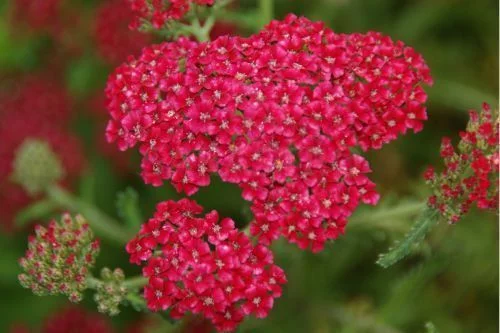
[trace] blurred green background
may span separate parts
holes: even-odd
[[[287,272],[289,282],[268,319],[246,321],[240,332],[353,332],[425,332],[425,323],[431,321],[442,333],[485,333],[498,331],[498,217],[474,212],[455,226],[439,225],[411,257],[388,269],[382,269],[375,264],[375,259],[410,228],[411,218],[379,221],[358,219],[348,227],[346,235],[316,255],[300,251],[296,247],[280,242],[274,245],[277,263]],[[291,12],[324,22],[336,32],[381,31],[412,46],[423,54],[431,69],[436,84],[427,90],[430,97],[428,105],[429,119],[421,133],[403,137],[368,156],[374,171],[372,177],[382,195],[382,205],[393,205],[402,200],[424,200],[428,193],[420,177],[427,164],[439,164],[439,146],[442,136],[449,135],[456,139],[467,122],[467,109],[480,108],[483,101],[498,105],[498,2],[494,0],[319,0],[298,1],[275,0],[275,12],[278,19]],[[104,118],[91,102],[102,91],[107,76],[114,67],[100,56],[92,39],[93,18],[101,0],[64,0],[64,7],[74,8],[79,20],[77,27],[64,32],[64,39],[79,49],[75,54],[45,33],[17,25],[11,17],[13,2],[0,0],[0,88],[13,84],[23,75],[36,72],[47,72],[63,81],[74,100],[73,127],[84,142],[88,166],[74,191],[115,217],[116,194],[129,186],[138,190],[143,216],[150,216],[157,202],[177,196],[171,187],[153,188],[142,184],[137,156],[104,153],[96,147],[102,139]],[[27,232],[0,234],[0,332],[7,332],[13,323],[24,323],[35,328],[51,313],[66,302],[58,297],[36,297],[17,283],[17,260],[25,252]],[[235,219],[248,220],[248,211],[236,187],[217,183],[195,195],[200,203]],[[122,266],[129,272],[139,272],[128,264],[125,252],[104,245],[98,265]],[[114,320],[120,333],[136,317],[132,311],[126,310]],[[375,211],[381,208],[361,207],[358,216]],[[254,6],[253,2],[241,1],[240,8]],[[88,296],[85,305],[94,309],[92,298]]]

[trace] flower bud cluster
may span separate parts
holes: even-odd
[[[47,142],[40,140],[27,138],[17,149],[13,163],[13,172],[11,177],[13,181],[21,185],[26,192],[31,195],[35,195],[41,192],[49,186],[57,183],[64,177],[64,170],[61,162],[59,158],[52,150]]]
[[[122,269],[117,268],[112,271],[108,268],[103,268],[101,271],[101,279],[96,287],[96,294],[94,295],[94,299],[98,305],[98,312],[109,314],[111,317],[120,313],[119,307],[120,303],[124,300],[127,294],[127,289],[124,284],[125,275]]]
[[[252,314],[259,318],[265,318],[273,306],[274,299],[281,296],[282,290],[281,286],[287,281],[283,270],[274,264],[271,250],[263,245],[253,246],[247,236],[236,228],[233,220],[226,218],[220,220],[216,210],[201,216],[202,208],[193,201],[186,199],[178,201],[166,201],[159,204],[153,218],[143,225],[138,235],[128,243],[126,248],[132,263],[140,264],[144,261],[143,275],[150,278],[144,290],[144,296],[150,309],[154,311],[170,310],[170,317],[181,318],[188,312],[202,315],[211,321],[219,331],[231,331],[243,320],[244,316]]]
[[[86,287],[86,281],[89,270],[94,265],[96,257],[99,251],[99,244],[85,219],[78,214],[74,219],[68,214],[63,214],[61,221],[52,220],[47,227],[36,225],[35,234],[29,238],[28,248],[24,257],[20,259],[20,265],[25,272],[18,276],[22,286],[30,289],[37,295],[55,295],[59,294],[66,295],[73,303],[82,300],[82,294]]]
[[[351,152],[350,148],[358,146],[365,150],[378,148],[410,130],[419,131],[426,116],[425,103],[427,96],[421,85],[433,83],[423,57],[411,48],[375,32],[347,35],[335,33],[320,23],[290,15],[283,21],[273,21],[261,32],[248,38],[223,36],[212,42],[199,44],[185,39],[144,48],[141,56],[120,66],[110,78],[106,90],[111,118],[107,128],[107,140],[116,142],[122,151],[137,145],[142,155],[142,177],[146,183],[158,186],[169,180],[178,191],[192,196],[200,187],[209,185],[211,174],[217,173],[223,181],[236,184],[241,188],[243,198],[251,202],[255,219],[250,230],[266,246],[281,235],[304,249],[321,250],[325,242],[343,233],[348,218],[360,203],[375,204],[379,197],[367,175],[371,170],[365,158]]]
[[[498,206],[498,200],[499,190],[498,186],[499,162],[499,147],[498,138],[499,132],[498,111],[493,112],[488,104],[483,104],[482,112],[470,111],[470,119],[466,130],[460,133],[461,140],[456,151],[452,144],[450,138],[443,138],[441,148],[441,156],[444,160],[445,167],[441,174],[437,174],[431,166],[426,172],[424,177],[434,190],[434,195],[429,198],[429,205],[439,210],[446,220],[450,223],[458,222],[462,216],[467,213],[474,204],[480,209],[496,210]]]
[[[71,117],[71,102],[64,88],[52,79],[44,75],[39,74],[22,78],[5,91],[0,92],[0,189],[0,223],[3,230],[12,230],[14,219],[19,210],[32,203],[33,197],[24,190],[25,186],[37,192],[40,188],[37,178],[42,177],[42,184],[47,182],[43,179],[49,174],[56,180],[59,167],[53,169],[44,163],[48,161],[53,165],[55,160],[59,160],[64,171],[64,179],[60,180],[66,185],[70,184],[73,179],[81,173],[85,161],[81,145],[77,137],[69,132],[69,121]],[[42,160],[35,161],[29,154],[25,154],[26,162],[23,167],[23,172],[19,175],[24,187],[12,182],[12,174],[14,170],[14,160],[26,140],[35,140],[41,143],[46,143],[58,158],[54,158],[52,153],[47,159],[37,154]],[[29,178],[36,175],[32,182]],[[41,152],[37,148],[34,152]]]

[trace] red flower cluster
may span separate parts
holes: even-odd
[[[498,206],[498,200],[499,190],[498,186],[499,162],[499,146],[498,139],[499,131],[498,112],[494,116],[489,105],[483,103],[483,110],[479,115],[475,110],[470,110],[470,119],[466,131],[460,133],[461,140],[458,146],[458,153],[453,147],[449,138],[443,138],[441,149],[441,156],[444,160],[445,168],[441,174],[437,176],[432,166],[427,170],[424,176],[426,180],[433,188],[436,194],[429,198],[429,205],[439,210],[444,217],[451,223],[457,222],[463,215],[467,213],[474,203],[481,209],[497,210]]]
[[[16,22],[15,23],[21,22],[30,26],[31,29],[38,30],[51,31],[56,27],[58,23],[57,19],[60,15],[61,4],[62,0],[15,0],[13,3],[14,14],[13,18]]]
[[[426,95],[420,84],[432,82],[422,57],[411,48],[378,33],[344,35],[335,33],[320,23],[290,15],[283,21],[273,21],[261,32],[248,38],[223,36],[210,43],[198,44],[185,39],[146,48],[140,57],[120,66],[111,77],[107,85],[108,109],[112,118],[107,127],[107,140],[116,141],[121,151],[140,144],[143,180],[158,187],[167,179],[179,190],[191,196],[199,187],[209,185],[211,173],[217,173],[223,181],[240,185],[245,199],[251,201],[255,218],[251,230],[264,245],[283,235],[302,248],[311,247],[314,252],[320,250],[326,240],[336,238],[344,229],[346,221],[360,202],[375,204],[379,198],[366,174],[371,171],[366,160],[350,152],[349,148],[359,146],[363,149],[378,148],[409,130],[420,131],[426,116],[425,103]]]
[[[64,166],[66,178],[70,179],[79,174],[84,163],[84,159],[80,145],[76,137],[72,136],[67,130],[70,114],[70,101],[65,92],[55,83],[43,77],[34,77],[21,82],[17,90],[0,95],[0,197],[0,223],[7,229],[11,228],[14,214],[31,201],[27,194],[19,186],[12,183],[9,179],[12,172],[12,163],[18,147],[28,138],[43,140],[50,144],[51,148],[60,158]]]
[[[219,220],[218,212],[212,211],[201,218],[202,207],[187,199],[177,201],[166,201],[159,204],[153,218],[143,225],[138,235],[128,243],[126,248],[130,256],[130,261],[137,264],[146,260],[147,264],[143,269],[143,275],[149,277],[149,282],[144,291],[148,306],[152,311],[170,310],[170,317],[180,318],[187,312],[202,315],[211,320],[220,331],[231,331],[242,321],[244,316],[253,314],[259,318],[265,318],[273,305],[274,299],[281,296],[281,285],[287,282],[283,270],[273,264],[273,256],[270,249],[262,245],[253,246],[248,236],[238,230],[230,218]]]
[[[97,14],[94,32],[94,36],[97,43],[98,50],[105,60],[112,64],[116,64],[125,60],[127,56],[136,54],[143,47],[147,45],[151,42],[150,36],[142,33],[129,30],[128,23],[133,19],[133,14],[131,10],[128,6],[124,5],[123,0],[110,0],[102,4],[97,10]]]
[[[159,29],[169,20],[179,20],[187,13],[193,4],[203,6],[209,6],[214,4],[215,0],[139,0],[128,0],[131,8],[136,15],[130,26],[133,29],[139,29],[144,21],[150,22],[155,28]]]
[[[69,307],[55,313],[45,321],[44,325],[41,331],[43,333],[65,333],[74,332],[97,333],[110,333],[115,332],[107,319],[99,314],[87,311],[79,307]]]

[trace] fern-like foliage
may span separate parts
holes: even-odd
[[[118,193],[116,203],[116,207],[119,215],[124,221],[131,230],[137,231],[143,220],[139,207],[139,198],[137,192],[133,188],[129,187],[122,192]]]
[[[422,241],[431,228],[439,221],[439,212],[432,208],[426,207],[419,216],[409,232],[405,236],[402,240],[397,242],[388,252],[380,255],[376,263],[385,268],[386,268],[394,264],[410,254],[415,245]]]

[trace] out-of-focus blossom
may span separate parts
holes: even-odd
[[[111,333],[115,332],[111,324],[106,317],[94,312],[90,312],[80,307],[73,306],[59,311],[51,315],[45,322],[40,332],[45,333]]]
[[[61,162],[64,170],[64,176],[63,183],[67,183],[80,174],[84,164],[84,159],[79,141],[76,137],[68,132],[70,113],[70,102],[63,89],[59,88],[53,81],[47,80],[46,85],[42,84],[45,81],[41,78],[30,78],[21,82],[18,88],[0,95],[0,161],[0,187],[3,199],[0,205],[0,222],[4,230],[11,230],[13,219],[17,211],[22,208],[31,201],[18,185],[14,185],[11,178],[13,171],[13,164],[16,153],[26,140],[34,140],[46,143],[50,149],[58,158]]]
[[[131,10],[124,2],[124,0],[112,0],[103,2],[97,10],[97,14],[94,31],[94,37],[96,41],[97,48],[102,57],[108,62],[112,64],[117,64],[125,60],[128,56],[137,54],[142,48],[151,42],[151,36],[135,31],[131,31],[128,27],[129,22],[133,19],[133,14]]]

